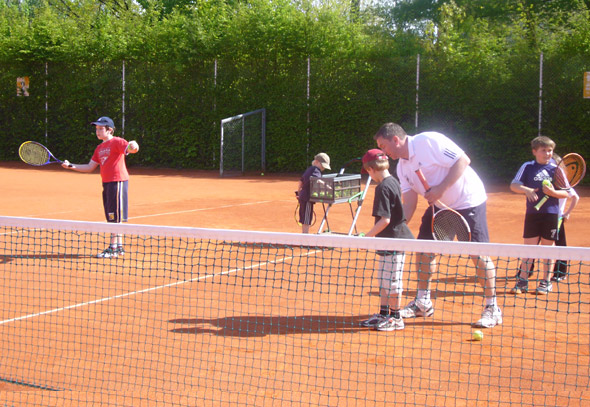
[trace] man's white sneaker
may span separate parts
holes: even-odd
[[[480,320],[479,320],[473,325],[476,327],[489,328],[493,328],[494,326],[502,324],[502,313],[500,309],[496,306],[492,305],[489,305],[485,307]]]
[[[418,300],[411,301],[404,309],[403,308],[400,312],[401,317],[405,319],[407,318],[424,317],[430,317],[434,314],[434,310],[431,300],[425,303]]]

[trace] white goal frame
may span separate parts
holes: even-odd
[[[223,119],[221,120],[220,131],[220,177],[224,176],[224,161],[225,157],[224,150],[228,141],[224,126],[235,121],[234,125],[239,126],[241,123],[241,131],[240,138],[241,144],[240,148],[241,168],[241,173],[244,174],[246,170],[245,162],[248,139],[249,135],[246,126],[246,122],[250,116],[260,115],[261,119],[260,138],[260,166],[259,170],[263,173],[266,169],[265,150],[266,128],[266,109],[262,108],[253,111]],[[256,139],[259,135],[255,135]]]

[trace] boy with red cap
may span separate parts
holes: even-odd
[[[389,173],[389,161],[387,155],[379,149],[371,149],[362,158],[363,168],[378,185],[376,187],[372,214],[375,218],[375,224],[365,236],[372,237],[401,238],[412,239],[415,238],[407,225],[403,209],[401,190],[398,180]],[[378,251],[379,263],[378,276],[380,283],[380,312],[360,324],[381,331],[390,331],[404,329],[404,323],[400,314],[401,302],[401,296],[403,289],[403,271],[405,260],[405,253],[394,250],[390,251]]]

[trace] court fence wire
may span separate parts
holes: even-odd
[[[426,406],[487,404],[500,405],[586,405],[590,400],[590,248],[533,246],[366,238],[338,235],[317,235],[0,217],[0,311],[0,404],[48,406],[60,405],[167,406],[221,405],[303,405],[308,406],[381,405]],[[378,250],[405,252],[403,305],[416,296],[416,253],[436,253],[439,264],[430,288],[436,313],[429,318],[405,319],[405,330],[382,332],[360,326],[360,322],[379,311]],[[497,267],[497,301],[503,312],[503,324],[484,331],[483,340],[474,340],[472,323],[480,318],[484,301],[470,257],[489,256]],[[542,273],[535,270],[529,279],[529,293],[510,295],[519,265],[524,258],[533,258],[537,267],[547,258],[569,262],[568,279],[555,284],[548,295],[533,295]],[[123,235],[125,254],[116,258],[97,258],[114,233]]]

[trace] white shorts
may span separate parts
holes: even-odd
[[[395,253],[397,254],[379,256],[379,274],[380,288],[392,294],[401,294],[403,290],[403,271],[405,260],[405,253]]]

